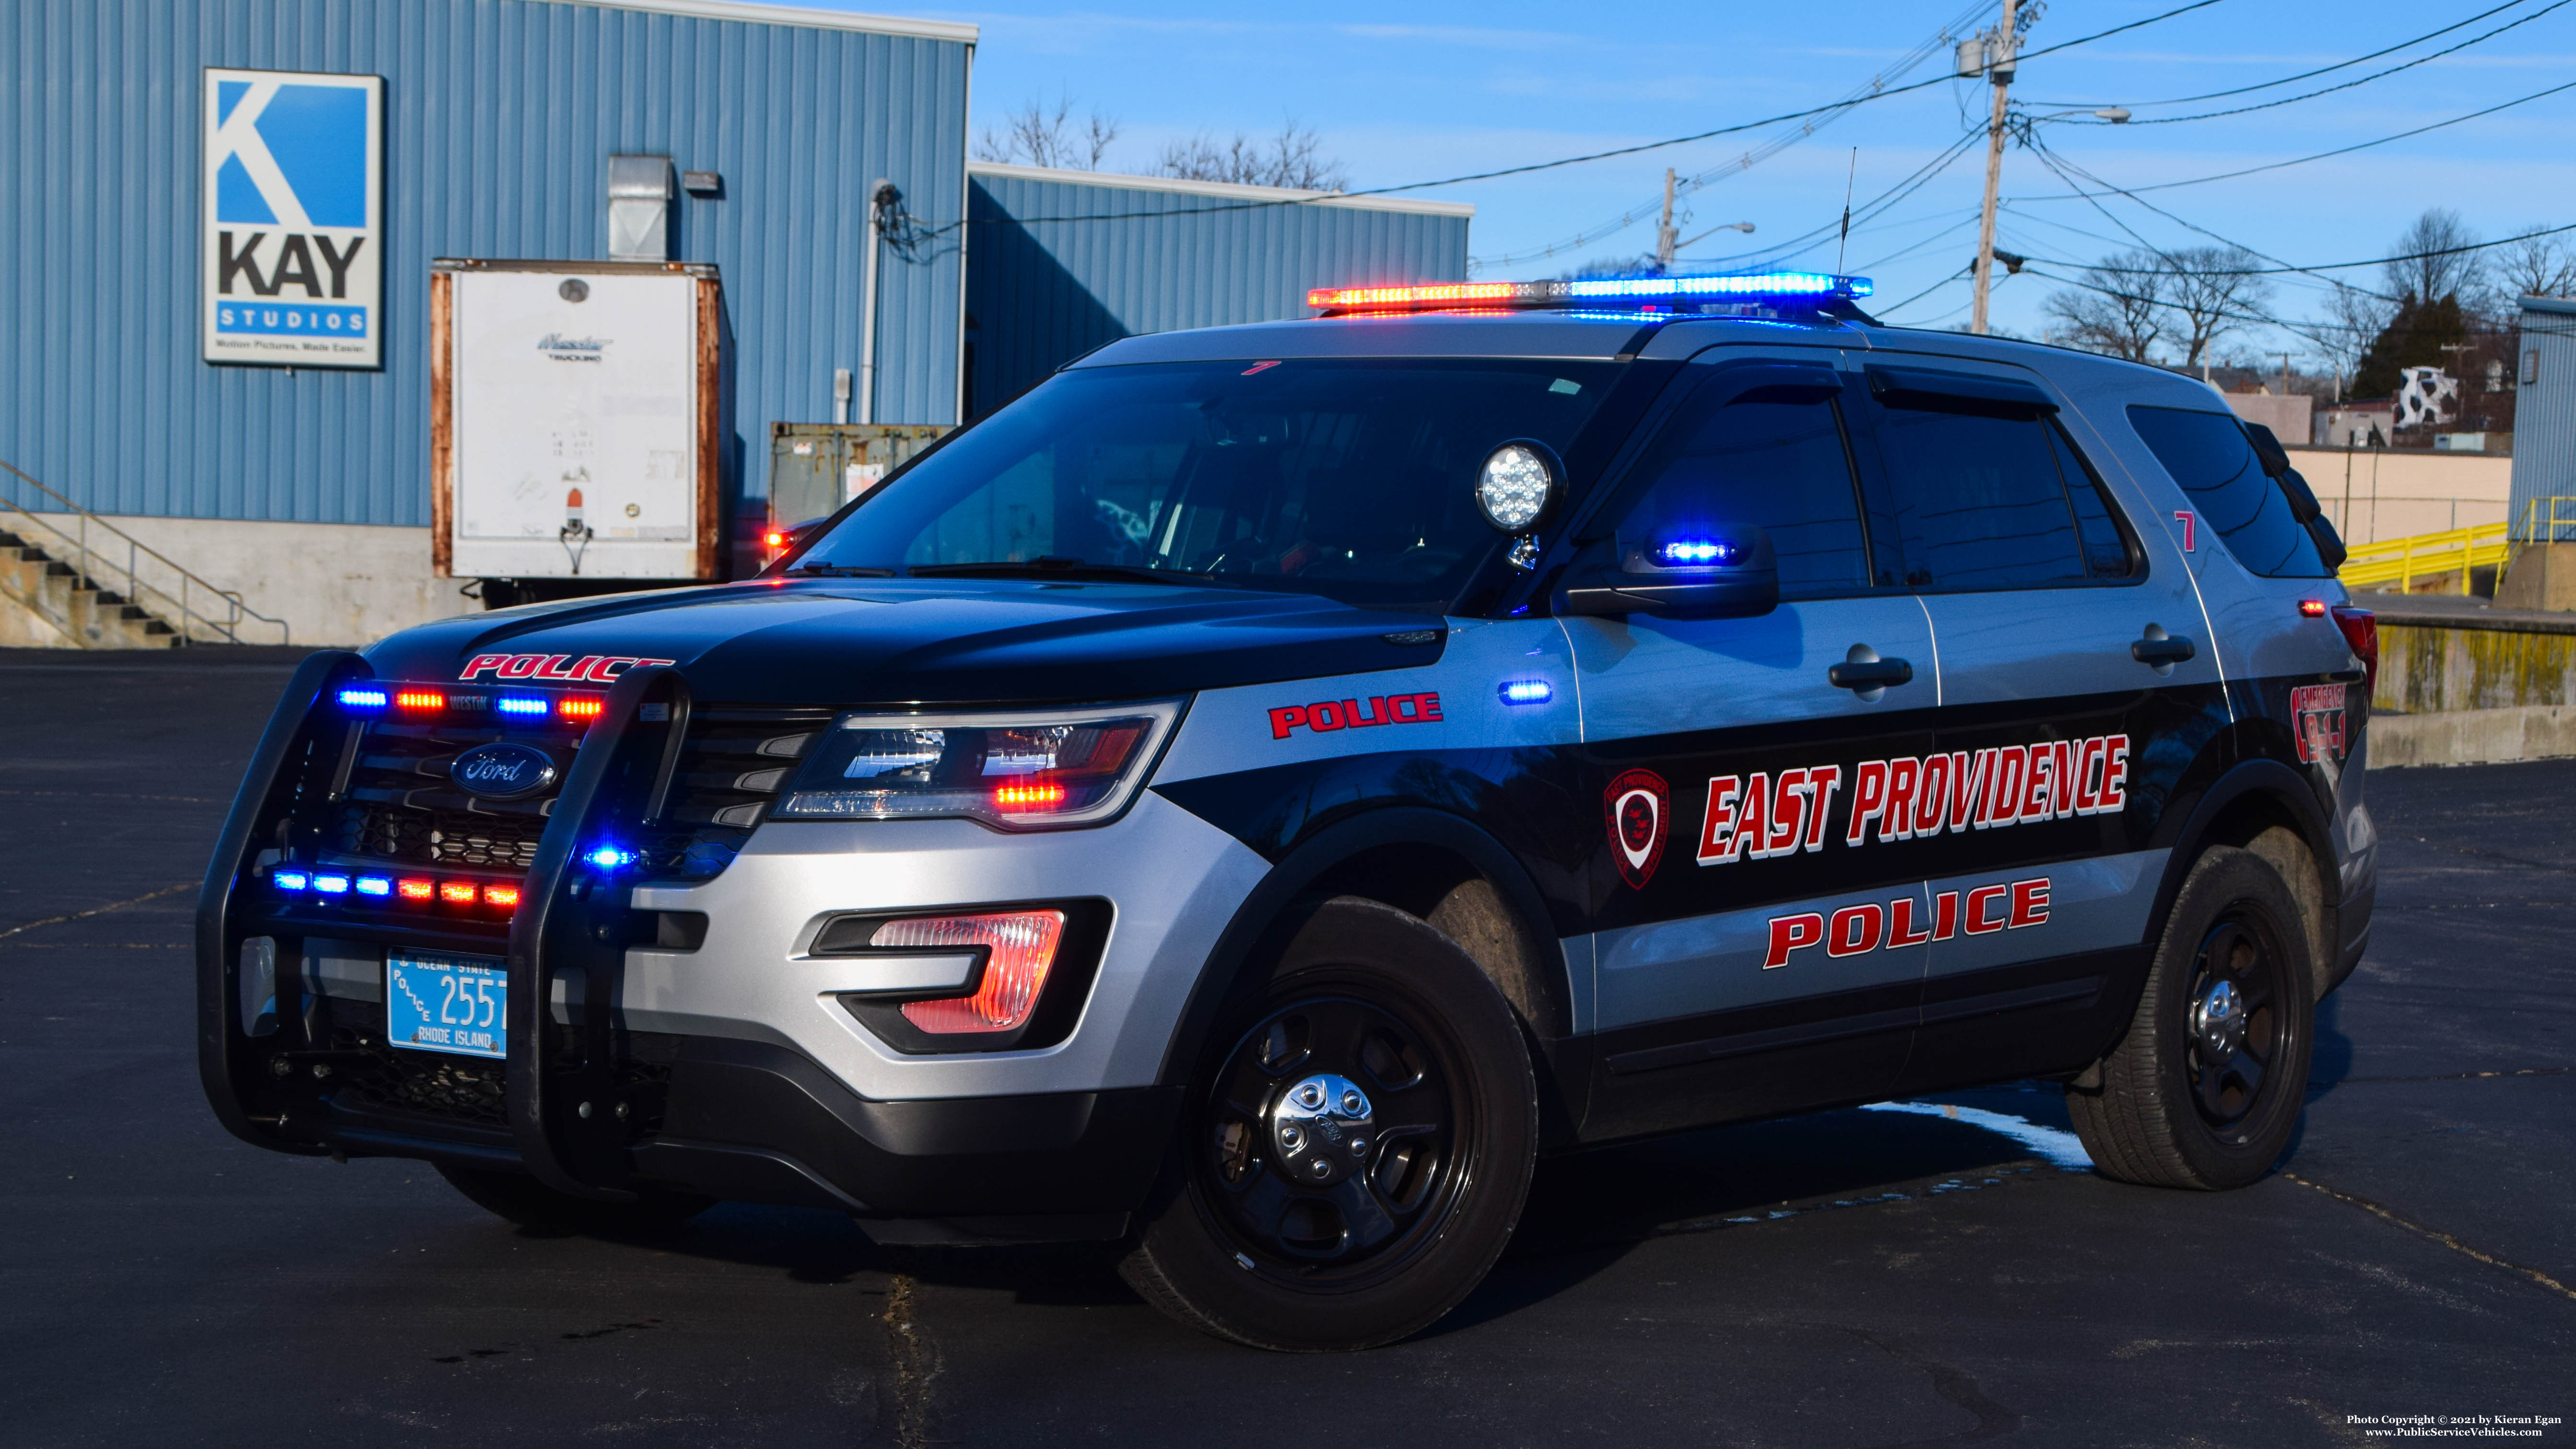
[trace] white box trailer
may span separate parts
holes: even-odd
[[[716,268],[700,264],[445,260],[434,261],[431,281],[433,554],[439,576],[506,579],[713,580],[725,576],[720,500],[721,294]]]

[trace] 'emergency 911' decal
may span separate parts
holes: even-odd
[[[1853,800],[1841,841],[1848,846],[1905,840],[2120,811],[2125,807],[2129,738],[2121,734],[1859,762],[1850,773]],[[1828,841],[1827,819],[1846,774],[1839,764],[1711,777],[1696,859],[1703,866],[1821,851]]]

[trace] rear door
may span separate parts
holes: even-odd
[[[1595,1011],[1601,1050],[1585,1135],[1598,1139],[1878,1095],[1894,1084],[1909,1047],[1926,959],[1928,901],[1919,869],[1850,842],[1862,762],[1928,752],[1938,685],[1925,611],[1900,580],[1885,502],[1862,487],[1844,422],[1855,395],[1836,352],[1693,364],[1682,395],[1584,534],[1652,544],[1685,543],[1712,524],[1753,522],[1768,531],[1780,560],[1783,603],[1760,618],[1565,618],[1578,673],[1589,783],[1599,792],[1603,838],[1594,885]],[[1838,687],[1829,671],[1856,658],[1907,662],[1911,681],[1865,688]]]
[[[2166,852],[2149,844],[2165,805],[2187,786],[2181,769],[2228,726],[2228,707],[2191,573],[2164,529],[2137,524],[2076,445],[2052,393],[2019,368],[1947,359],[1877,363],[1868,372],[1872,442],[1897,514],[1909,582],[1928,611],[1940,656],[1943,697],[1935,751],[1915,766],[1913,838],[1937,841],[1929,883],[1934,923],[1919,1045],[1906,1077],[1908,1089],[2054,1069],[2091,1057],[2125,1019]]]

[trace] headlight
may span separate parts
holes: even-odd
[[[972,818],[1006,830],[1101,824],[1123,810],[1152,767],[1182,710],[1179,700],[1075,710],[908,714],[877,711],[846,714],[816,743],[772,817],[782,819]]]

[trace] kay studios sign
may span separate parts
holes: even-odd
[[[207,361],[369,369],[380,364],[383,262],[383,81],[378,77],[208,68],[204,73],[203,357]]]

